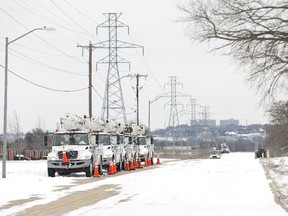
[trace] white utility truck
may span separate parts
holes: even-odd
[[[93,118],[81,118],[80,116],[67,114],[65,116],[60,118],[60,122],[58,124],[58,129],[53,133],[52,142],[52,151],[47,155],[48,177],[55,177],[56,172],[60,175],[68,175],[75,172],[85,172],[86,176],[89,177],[93,175],[95,166],[99,166],[99,173],[102,173],[103,155],[103,146],[110,142],[110,134],[103,132],[102,128],[104,124],[101,120]]]

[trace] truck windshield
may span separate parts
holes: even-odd
[[[55,146],[68,145],[87,145],[88,143],[88,136],[87,134],[79,133],[63,133],[61,134],[55,134],[54,137],[53,145]]]
[[[144,137],[138,137],[138,141],[139,145],[146,145],[146,138]]]
[[[99,143],[105,145],[110,145],[110,135],[108,134],[99,134]]]

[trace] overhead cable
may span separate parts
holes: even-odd
[[[48,87],[46,87],[31,81],[19,75],[8,69],[8,73],[9,72],[19,78],[31,84],[44,89],[52,91],[61,92],[70,93],[68,92],[72,93],[70,92],[76,92],[88,89],[88,87],[77,89],[70,90],[56,89]],[[4,66],[0,64],[0,67],[5,68]]]

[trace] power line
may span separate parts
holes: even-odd
[[[23,54],[22,54],[19,52],[11,48],[10,48],[11,50],[20,55],[22,56],[18,56],[12,53],[12,55],[13,55],[18,58],[22,59],[36,65],[37,64],[50,69],[66,73],[80,76],[89,76],[86,74],[80,73],[66,70],[57,68],[46,64],[42,62],[36,60]]]
[[[8,69],[9,72],[19,78],[31,84],[44,89],[52,91],[61,92],[66,92],[64,93],[72,92],[76,92],[88,89],[88,87],[83,88],[79,89],[67,90],[56,89],[44,86],[31,81],[19,75]],[[1,63],[0,66],[0,67],[5,68]]]
[[[55,22],[50,19],[50,18],[46,16],[42,13],[39,12],[35,9],[33,10],[37,12],[37,13],[34,12],[30,9],[33,8],[30,4],[28,8],[24,6],[18,2],[17,2],[14,0],[13,1],[17,4],[22,8],[23,8],[36,16],[41,18],[56,26],[58,26],[69,31],[79,34],[88,34],[85,32],[86,33],[75,31],[66,27],[65,25],[61,25],[59,22]],[[38,14],[40,13],[40,15]],[[62,21],[64,21],[63,19]]]
[[[150,66],[147,60],[144,55],[139,55],[138,49],[137,51],[136,49],[137,54],[140,58],[146,68],[152,76],[156,82],[159,88],[162,90],[161,84],[160,83],[154,74],[153,71]],[[133,43],[133,41],[130,35],[129,36],[130,39]],[[143,56],[143,60],[142,58]]]
[[[78,9],[69,3],[69,2],[65,0],[63,1],[76,11],[83,16],[92,22],[98,25],[99,23],[95,21],[83,13]]]
[[[78,62],[83,63],[83,62],[78,60],[78,59],[75,58],[70,56],[64,52],[60,49],[59,49],[46,41],[37,35],[33,35],[35,36],[44,43],[50,47],[51,47],[61,53],[68,57],[73,59]],[[1,7],[0,10],[1,10],[8,16],[24,28],[29,31],[29,29],[24,25],[17,20],[4,10]]]
[[[49,1],[52,2],[53,5],[59,10],[70,20],[87,34],[91,36],[96,39],[98,39],[93,35],[91,34],[87,31],[73,19],[62,9],[52,0]]]
[[[45,10],[47,11],[55,17],[56,17],[58,22],[56,22],[56,25],[61,27],[69,31],[79,34],[87,34],[82,32],[81,32],[70,29],[65,26],[69,26],[73,28],[73,26],[69,23],[64,20],[64,18],[63,20],[61,16],[59,16],[55,13],[44,6],[37,0],[35,1],[33,1]],[[66,24],[64,25],[59,24],[59,20],[60,20]]]

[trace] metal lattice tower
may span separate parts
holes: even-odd
[[[177,85],[182,85],[182,83],[177,82],[177,77],[175,76],[170,76],[170,81],[165,84],[165,86],[168,85],[170,86],[170,90],[169,94],[166,94],[165,96],[170,98],[170,102],[169,102],[164,105],[170,105],[169,126],[170,128],[170,133],[174,138],[175,134],[175,127],[179,125],[179,113],[177,109],[177,108],[179,105],[183,106],[183,104],[179,103],[177,100],[178,97],[187,97],[187,95],[182,93],[177,92]]]
[[[170,102],[165,105],[170,105],[170,109],[169,122],[168,126],[173,128],[178,125],[179,125],[179,118],[177,109],[177,105],[180,105],[178,104],[177,103],[177,94],[176,87],[181,83],[177,83],[177,78],[176,76],[172,76],[168,78],[170,78],[170,81],[164,85],[170,85]]]
[[[203,124],[207,126],[208,124],[209,119],[210,121],[210,107],[208,106],[201,106],[202,110],[202,112],[201,112]]]
[[[126,112],[124,104],[124,100],[122,90],[120,79],[118,64],[121,63],[130,63],[118,55],[118,49],[127,48],[144,48],[138,45],[118,40],[118,28],[127,27],[129,32],[129,27],[125,24],[118,20],[122,13],[106,13],[104,14],[108,19],[103,23],[97,26],[97,34],[98,32],[98,28],[108,28],[109,40],[95,44],[94,47],[99,48],[105,48],[109,50],[109,54],[97,63],[104,63],[108,64],[108,69],[103,103],[102,108],[102,118],[119,121],[123,120],[126,125],[127,123]]]
[[[175,138],[177,137],[176,126],[180,125],[179,124],[179,113],[177,109],[178,106],[181,105],[183,106],[183,104],[182,104],[177,101],[177,97],[186,97],[187,95],[177,92],[177,85],[182,85],[181,83],[177,82],[177,77],[175,76],[170,76],[170,81],[165,84],[165,86],[168,85],[170,85],[170,93],[165,95],[166,97],[170,97],[170,102],[169,102],[164,105],[170,105],[170,110],[169,123],[168,128],[169,126],[169,132],[168,136],[172,137],[173,151],[173,157],[175,157],[175,148],[174,150],[175,144]]]
[[[190,124],[191,126],[196,123],[196,104],[197,106],[196,101],[197,100],[190,97],[190,104],[187,104],[191,107],[190,114],[190,119],[191,117],[190,122]]]

